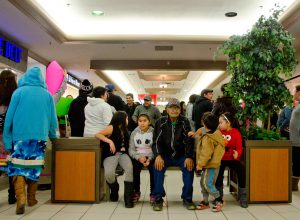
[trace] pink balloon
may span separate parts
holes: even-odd
[[[58,91],[61,85],[64,78],[64,71],[62,67],[54,60],[48,66],[46,72],[46,81],[47,87],[50,93],[53,95]]]

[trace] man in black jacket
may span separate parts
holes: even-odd
[[[84,109],[88,102],[87,103],[87,98],[90,93],[91,93],[93,89],[93,85],[86,79],[84,79],[81,84],[79,91],[79,96],[75,99],[72,102],[69,109],[68,116],[71,128],[71,136],[76,137],[83,137],[84,130],[85,124],[85,116]]]
[[[193,108],[193,114],[192,118],[195,123],[195,130],[197,131],[202,125],[201,121],[202,117],[205,112],[211,112],[213,108],[213,104],[211,100],[212,100],[213,94],[213,90],[209,89],[205,89],[201,91],[201,96],[198,97],[195,102]]]
[[[117,95],[114,94],[115,86],[113,84],[109,84],[104,87],[108,90],[107,93],[108,91],[108,96],[107,103],[112,106],[117,110],[115,111],[125,111],[125,104],[121,97]]]
[[[134,98],[132,93],[128,93],[127,95],[126,93],[126,99],[127,103],[125,107],[125,110],[128,116],[128,130],[130,133],[137,127],[137,123],[134,121],[133,121],[132,117],[134,113],[137,106],[134,102],[134,101],[133,97]]]
[[[184,184],[181,196],[183,200],[183,205],[189,210],[194,210],[195,206],[192,200],[193,189],[194,167],[193,155],[194,155],[193,141],[188,136],[188,132],[191,130],[189,122],[187,118],[180,115],[180,102],[176,99],[171,99],[167,105],[167,111],[168,115],[161,118],[156,122],[153,137],[153,144],[152,148],[155,160],[154,165],[154,189],[153,193],[156,198],[156,200],[153,205],[153,211],[161,211],[163,206],[163,198],[165,195],[165,191],[163,186],[164,182],[164,174],[168,166],[179,166],[183,174],[183,180]]]

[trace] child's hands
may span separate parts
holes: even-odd
[[[110,148],[110,152],[114,154],[116,151],[115,145],[114,145],[113,141],[110,141],[109,144]]]
[[[140,163],[144,164],[147,160],[145,156],[141,156],[138,160]]]
[[[233,150],[234,154],[233,152],[233,158],[236,159],[237,159],[239,155],[238,156],[238,152],[235,150]]]
[[[194,132],[190,131],[188,133],[188,137],[190,137],[194,138],[193,135],[194,137]]]
[[[143,162],[144,167],[148,167],[150,163],[150,160],[148,158],[144,164]]]
[[[126,152],[126,151],[125,147],[123,147],[119,150],[122,152]]]
[[[202,171],[202,167],[199,165],[196,166],[196,171]]]
[[[201,168],[198,164],[196,167],[196,171],[195,172],[197,177],[200,177],[202,172],[202,166]]]

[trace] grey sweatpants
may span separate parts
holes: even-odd
[[[131,160],[127,154],[123,154],[118,152],[114,156],[110,156],[104,159],[103,163],[106,181],[110,184],[114,183],[116,181],[116,177],[115,172],[116,174],[116,168],[118,164],[124,169],[125,173],[125,180],[123,181],[129,182],[133,182],[133,168]]]
[[[201,174],[201,178],[200,182],[203,199],[206,202],[208,202],[209,195],[213,196],[214,198],[218,198],[220,195],[218,190],[216,189],[215,184],[219,172],[219,168],[207,168],[209,169],[204,169]]]

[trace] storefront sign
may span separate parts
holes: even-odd
[[[8,67],[24,72],[27,70],[28,50],[25,48],[20,46],[13,41],[3,36],[0,32],[0,62]]]
[[[22,58],[22,48],[21,48],[10,42],[6,40],[4,40],[1,36],[0,38],[0,55],[5,57],[17,63],[20,63]]]
[[[78,88],[80,88],[81,81],[75,77],[69,74],[67,74],[67,82],[72,85]]]

